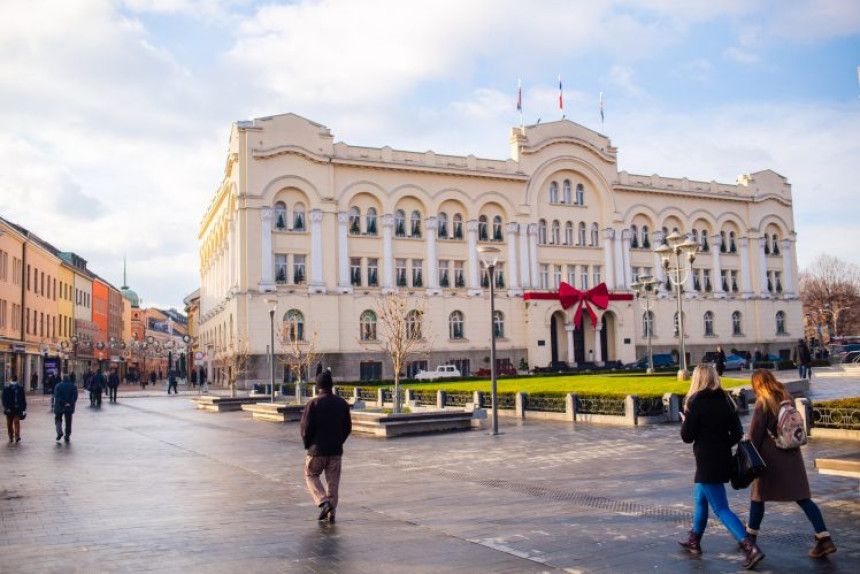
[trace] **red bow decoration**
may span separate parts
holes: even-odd
[[[592,321],[592,325],[596,327],[598,320],[592,305],[605,310],[611,300],[632,300],[632,294],[610,294],[605,283],[601,283],[593,288],[583,292],[562,281],[560,285],[558,294],[527,292],[523,295],[525,300],[550,299],[559,300],[562,308],[567,309],[577,304],[574,316],[574,323],[577,328],[581,326],[583,306],[587,311]]]

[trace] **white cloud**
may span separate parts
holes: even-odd
[[[730,47],[724,53],[725,57],[731,60],[744,64],[751,64],[758,63],[760,58],[755,54],[736,47]]]
[[[633,71],[630,66],[614,65],[610,70],[608,80],[614,85],[621,89],[623,93],[630,97],[637,97],[642,95],[643,91],[641,87],[633,80]]]

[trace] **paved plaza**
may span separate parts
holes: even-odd
[[[353,437],[347,441],[338,523],[321,526],[302,477],[303,452],[296,422],[282,424],[253,421],[248,413],[208,413],[194,409],[189,392],[169,397],[162,391],[120,391],[120,402],[92,410],[82,394],[70,445],[56,443],[47,397],[32,397],[20,445],[0,445],[0,572],[180,572],[184,573],[353,572],[719,572],[742,572],[742,557],[726,530],[712,520],[703,540],[704,555],[697,558],[681,552],[675,541],[691,527],[693,461],[691,447],[680,442],[677,424],[627,428],[578,423],[501,420],[502,436],[492,437],[484,430],[387,440]],[[805,555],[812,543],[812,529],[796,505],[769,503],[760,542],[767,555],[757,572],[860,573],[860,500],[857,479],[820,475],[812,467],[813,457],[860,456],[860,442],[818,439],[803,448],[812,488],[840,550],[828,560],[814,561]],[[745,519],[748,491],[730,492],[731,505]],[[816,381],[812,392],[826,393],[840,384],[849,391],[854,381]]]

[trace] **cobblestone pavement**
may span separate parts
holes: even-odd
[[[186,573],[351,572],[706,572],[741,572],[742,556],[723,527],[712,521],[703,540],[704,554],[698,558],[680,552],[675,541],[691,527],[692,449],[678,439],[678,425],[623,428],[583,424],[501,420],[501,437],[481,431],[381,440],[353,437],[347,442],[338,524],[321,527],[302,477],[303,452],[295,423],[278,424],[253,421],[247,413],[211,413],[195,410],[187,397],[148,393],[138,397],[120,395],[120,403],[90,410],[82,396],[70,445],[56,443],[46,397],[33,397],[20,444],[0,444],[0,572],[181,572]],[[860,499],[857,480],[818,474],[812,467],[813,458],[857,454],[860,442],[818,439],[803,448],[812,488],[840,550],[828,560],[814,561],[805,556],[812,543],[811,527],[795,504],[769,504],[760,542],[767,555],[757,572],[857,573],[860,569]],[[731,506],[745,518],[748,492],[729,492]]]

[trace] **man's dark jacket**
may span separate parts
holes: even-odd
[[[310,456],[335,456],[343,454],[343,444],[351,432],[351,420],[349,406],[345,400],[324,389],[319,395],[306,404],[300,424],[300,428],[305,448]]]
[[[2,405],[5,414],[15,415],[19,416],[27,410],[25,391],[21,384],[5,386],[2,391]]]
[[[117,372],[111,372],[107,379],[107,383],[108,387],[113,388],[117,388],[120,382]]]
[[[67,413],[71,414],[75,412],[75,404],[78,398],[78,390],[74,383],[67,379],[62,382],[55,387],[54,396],[54,414],[61,414]]]

